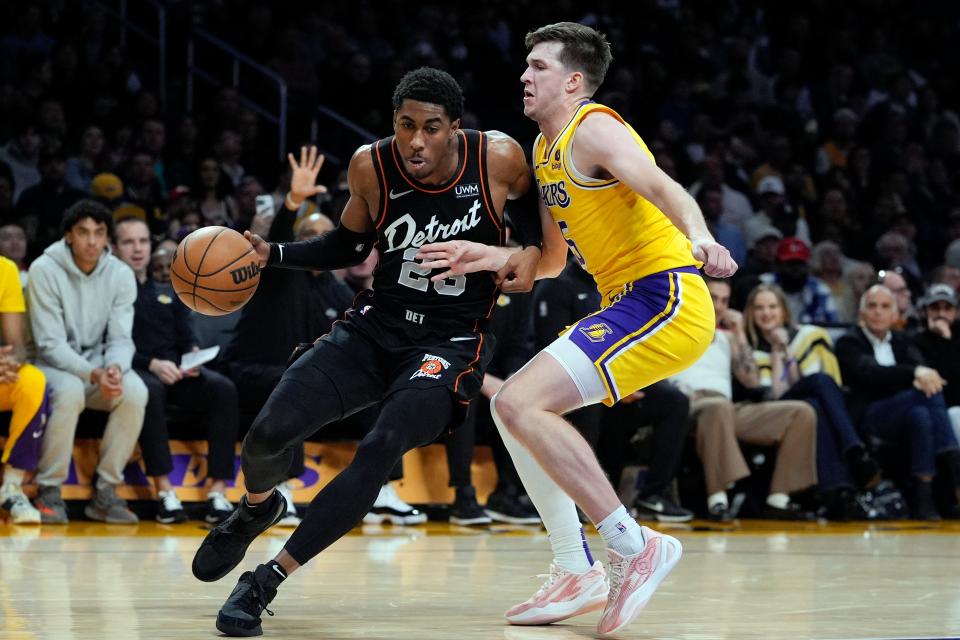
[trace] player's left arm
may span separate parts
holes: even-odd
[[[623,123],[606,114],[598,114],[585,118],[579,125],[573,141],[574,162],[579,169],[590,175],[608,175],[614,177],[659,208],[692,242],[694,258],[703,263],[705,272],[713,277],[729,277],[737,271],[737,265],[726,248],[716,242],[709,230],[697,203],[684,188],[661,170],[637,142]]]

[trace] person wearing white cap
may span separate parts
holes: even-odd
[[[787,201],[785,185],[782,178],[776,175],[767,175],[758,182],[756,191],[760,207],[751,219],[746,223],[746,233],[748,237],[754,235],[759,227],[774,226],[780,230],[783,236],[792,236],[797,237],[804,241],[808,246],[812,245],[809,225],[804,218],[797,216]]]

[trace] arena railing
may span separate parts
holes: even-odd
[[[358,146],[374,142],[381,137],[371,132],[345,116],[324,105],[319,105],[312,120],[310,132],[311,140],[315,141],[324,153],[327,161],[338,167],[343,167],[343,159],[349,159],[353,152]],[[329,122],[336,126],[323,126]]]
[[[156,25],[143,25],[130,13],[128,0],[92,0],[93,6],[101,10],[108,16],[121,23],[120,43],[125,51],[128,46],[128,31],[140,37],[147,45],[155,48],[157,57],[157,93],[161,104],[166,104],[167,84],[166,72],[167,68],[167,14],[165,4],[157,0],[139,0],[138,5],[151,7],[156,14]]]
[[[195,79],[200,79],[216,88],[221,88],[228,85],[237,90],[242,104],[270,123],[277,127],[278,135],[278,160],[285,158],[287,153],[286,145],[288,104],[288,90],[286,81],[276,72],[257,62],[222,39],[199,27],[195,27],[192,31],[187,50],[187,70],[186,107],[188,112],[193,112],[195,96]],[[252,71],[260,81],[264,80],[276,86],[277,101],[275,109],[254,101],[249,95],[261,95],[260,91],[244,91],[242,70]],[[198,44],[203,44],[217,51],[226,60],[226,65],[217,65],[213,60],[201,65],[198,61]],[[217,73],[228,70],[229,78],[223,79]]]

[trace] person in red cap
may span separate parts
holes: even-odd
[[[765,283],[778,285],[784,292],[792,317],[801,323],[835,323],[839,321],[838,310],[829,287],[823,282],[810,274],[810,262],[811,250],[805,241],[795,236],[783,238],[778,246],[774,272],[762,275],[760,279]]]

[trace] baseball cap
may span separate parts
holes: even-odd
[[[91,184],[91,195],[108,200],[114,200],[122,196],[124,187],[120,178],[116,175],[112,173],[100,173],[93,177]]]
[[[758,195],[763,195],[769,193],[773,193],[779,195],[785,195],[785,186],[783,181],[779,176],[773,175],[768,175],[761,179],[757,186],[756,191]]]
[[[778,240],[783,240],[783,233],[776,227],[771,224],[757,220],[755,223],[747,225],[746,234],[747,245],[752,248],[759,243],[763,239],[772,237]]]
[[[932,285],[928,288],[926,293],[919,302],[922,307],[926,307],[937,302],[946,302],[954,307],[958,306],[957,296],[955,290],[949,285],[942,283],[937,283]]]
[[[776,257],[779,262],[799,261],[808,261],[811,255],[810,249],[804,241],[797,237],[787,237],[782,240],[778,247]]]

